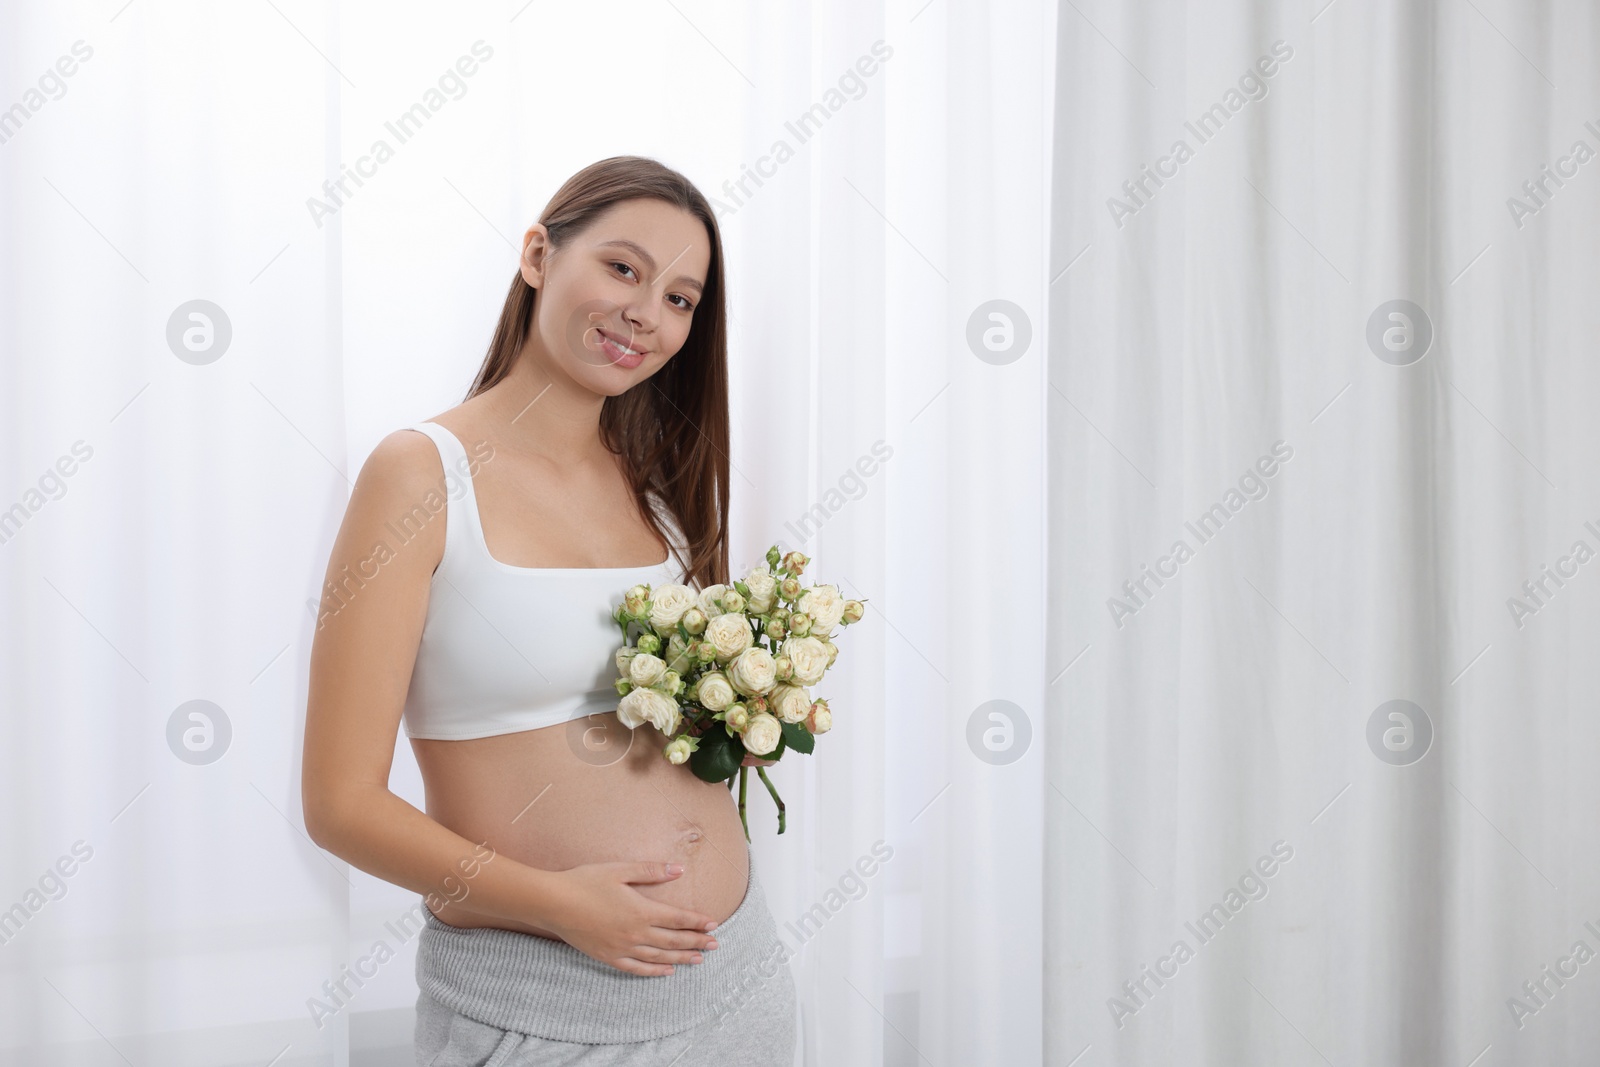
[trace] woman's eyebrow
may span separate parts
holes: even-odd
[[[657,265],[653,256],[640,245],[633,241],[626,239],[614,239],[599,243],[599,247],[615,246],[625,248],[631,251],[642,260],[646,267],[653,273],[657,273]],[[703,293],[703,284],[689,277],[680,275],[675,281],[692,288],[698,293]]]

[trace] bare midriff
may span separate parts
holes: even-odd
[[[701,781],[686,765],[672,765],[661,753],[668,739],[648,724],[629,731],[612,711],[538,729],[471,740],[410,739],[425,783],[427,815],[474,843],[486,843],[496,854],[539,869],[558,871],[590,863],[646,861],[684,864],[684,873],[668,882],[637,884],[633,888],[653,900],[702,912],[721,924],[743,901],[748,877],[748,851],[735,797],[726,784]],[[464,899],[434,910],[441,921],[460,927],[495,926],[560,940],[548,929],[471,912],[469,891]]]

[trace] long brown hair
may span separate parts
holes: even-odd
[[[619,155],[596,162],[571,176],[552,197],[538,219],[548,230],[551,247],[559,249],[613,205],[633,198],[653,198],[687,210],[704,222],[710,245],[709,267],[689,333],[681,349],[649,380],[603,402],[599,428],[602,444],[621,459],[642,516],[676,553],[679,549],[660,522],[649,496],[658,494],[682,532],[684,581],[702,587],[728,581],[729,431],[726,326],[722,248],[716,218],[704,196],[686,177],[652,159]],[[519,270],[514,277],[485,359],[465,400],[497,384],[509,373],[534,321],[538,292],[525,281]]]

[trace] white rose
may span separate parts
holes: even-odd
[[[796,723],[806,718],[811,709],[811,696],[805,688],[788,685],[779,685],[769,696],[769,705],[780,720],[785,723]]]
[[[747,605],[750,612],[760,615],[769,613],[776,602],[777,582],[764,565],[751,570],[744,581],[751,594]]]
[[[664,754],[669,762],[679,766],[688,760],[692,751],[688,739],[681,737],[668,743],[664,748]]]
[[[649,653],[638,653],[629,662],[629,679],[636,687],[646,687],[654,685],[661,680],[668,668],[661,658]]]
[[[675,630],[684,613],[696,604],[696,594],[685,585],[674,583],[668,583],[655,588],[652,597],[652,605],[649,621],[651,627],[659,633],[664,634]]]
[[[622,698],[617,709],[618,721],[633,730],[646,722],[666,735],[675,732],[680,724],[681,714],[676,700],[651,689],[639,688],[631,691]]]
[[[828,666],[829,654],[825,645],[819,639],[808,637],[788,637],[781,646],[782,653],[789,661],[793,667],[792,681],[804,686],[818,684]]]
[[[763,756],[773,751],[777,746],[781,738],[781,726],[778,720],[768,713],[759,713],[752,716],[742,736],[743,744],[748,753],[758,756]]]
[[[723,610],[715,601],[719,598],[730,588],[727,584],[719,583],[707,587],[698,594],[696,605],[709,620],[723,614]]]
[[[749,647],[733,659],[728,668],[728,677],[734,688],[743,695],[751,696],[767,693],[776,683],[776,666],[772,654],[761,647]]]
[[[703,638],[710,643],[714,649],[718,660],[725,663],[753,645],[753,634],[744,614],[728,613],[711,618]]]
[[[836,586],[829,584],[812,587],[801,596],[797,608],[812,619],[811,632],[820,636],[829,633],[840,621],[843,615],[846,601],[841,596]]]
[[[736,695],[732,686],[724,675],[719,672],[711,672],[701,677],[698,683],[698,703],[709,711],[716,712],[723,711],[734,702]]]

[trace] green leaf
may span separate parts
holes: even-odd
[[[801,723],[786,723],[781,723],[782,742],[787,744],[787,746],[805,754],[811,754],[814,749],[814,735]]]
[[[716,782],[727,780],[737,772],[745,754],[744,746],[738,738],[730,737],[722,728],[714,728],[701,735],[699,748],[690,756],[689,765],[694,774],[703,781]]]

